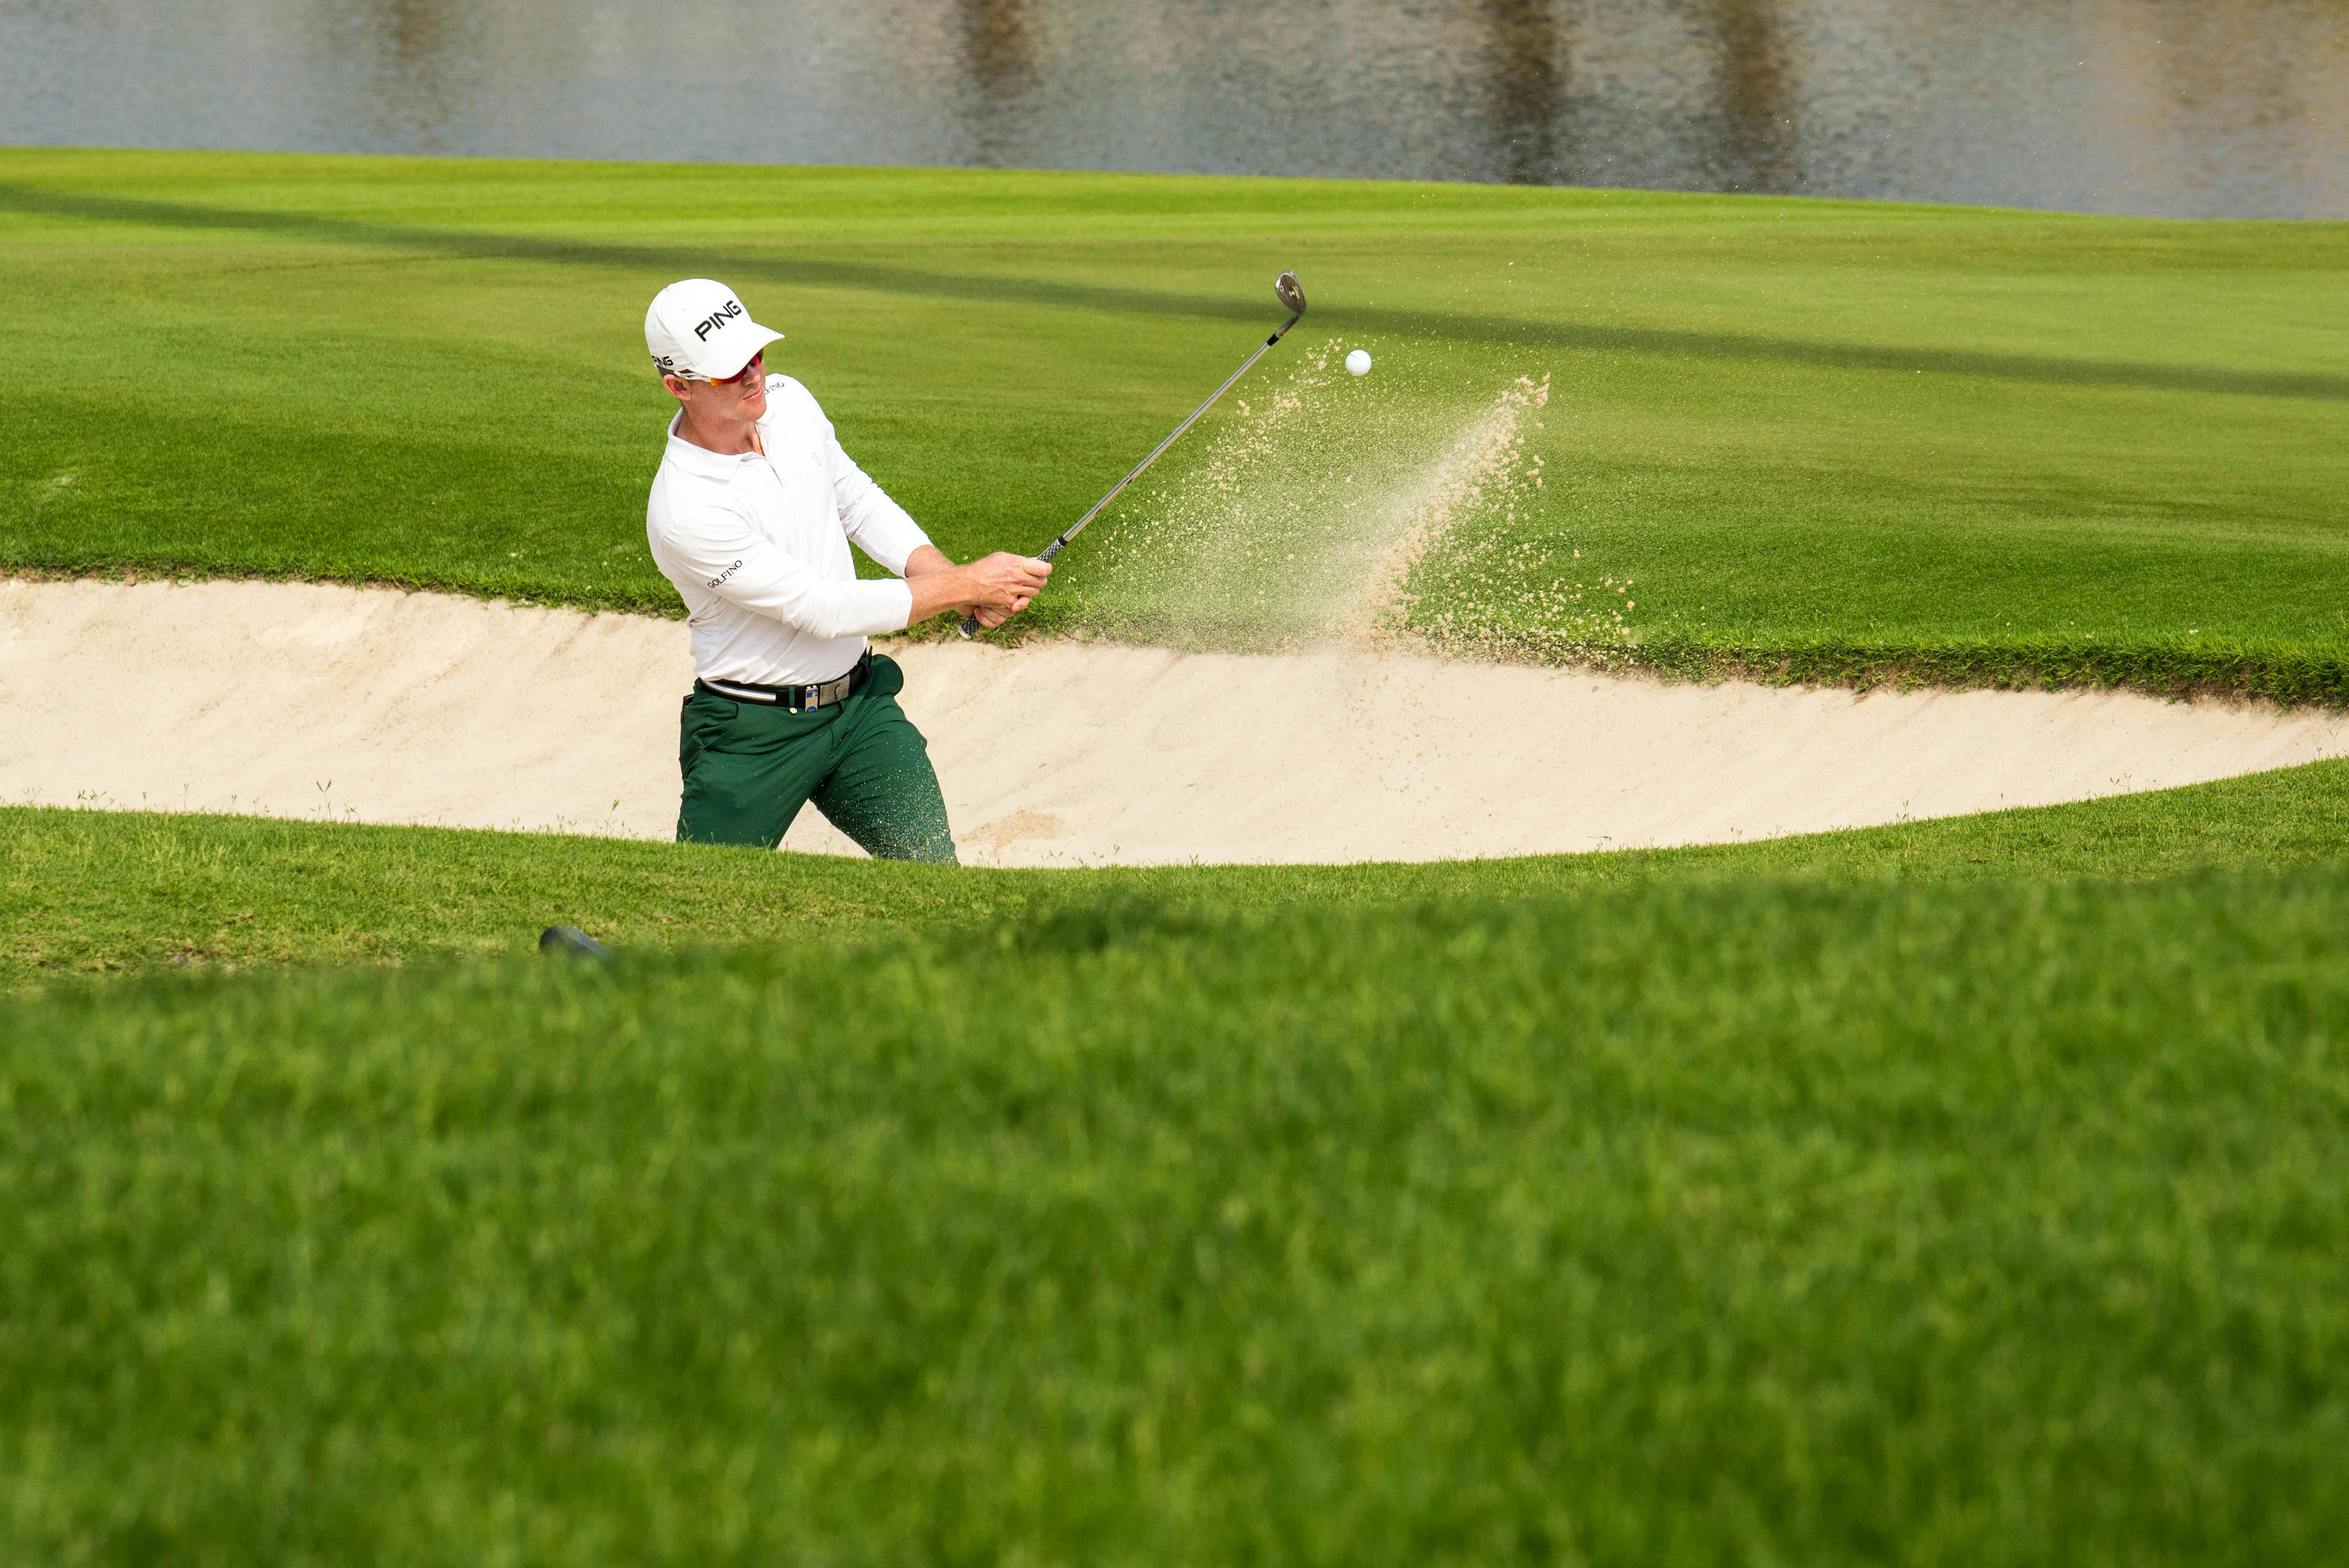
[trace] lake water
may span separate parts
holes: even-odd
[[[1003,166],[1420,178],[1897,198],[2175,216],[2349,217],[2349,0],[1268,0],[1142,5],[1101,0],[0,0],[0,143],[202,147],[660,160]]]

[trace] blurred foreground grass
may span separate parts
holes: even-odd
[[[2349,1538],[2348,869],[2123,883],[1650,879],[1406,909],[1072,902],[992,929],[817,931],[730,952],[625,956],[612,968],[517,959],[67,987],[0,1013],[0,1559],[28,1563],[1386,1563],[2314,1564]]]
[[[1649,882],[1791,879],[1812,881],[2138,879],[2199,868],[2261,869],[2341,859],[2349,844],[2349,762],[2327,762],[2173,790],[1746,844],[1467,861],[1338,866],[1211,866],[1057,871],[954,870],[808,855],[551,835],[327,824],[249,818],[0,807],[0,988],[159,968],[385,961],[521,951],[550,923],[577,923],[625,947],[766,942],[876,928],[992,926],[1132,900],[1224,909],[1467,903]]]

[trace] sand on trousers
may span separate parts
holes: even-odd
[[[2151,789],[2349,753],[2349,716],[2250,704],[2167,701],[2127,693],[1877,692],[1689,685],[1441,660],[1402,653],[1224,656],[1061,641],[1011,651],[957,643],[902,646],[906,708],[927,733],[966,861],[1001,864],[1419,860],[1731,841]],[[666,838],[674,830],[678,707],[692,678],[684,625],[672,620],[525,607],[431,593],[279,583],[9,582],[0,585],[0,802],[198,810]],[[785,841],[791,850],[856,852],[810,809]]]

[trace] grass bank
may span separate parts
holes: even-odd
[[[382,581],[639,611],[672,607],[642,545],[643,497],[665,414],[638,337],[645,300],[676,275],[722,275],[790,335],[778,361],[818,391],[853,451],[957,553],[1048,539],[1225,372],[1268,319],[1271,272],[1297,265],[1317,301],[1303,335],[1255,387],[1259,413],[1305,353],[1335,338],[1373,348],[1381,368],[1308,399],[1319,520],[1359,459],[1407,489],[1413,445],[1457,429],[1517,377],[1550,377],[1551,399],[1519,455],[1545,479],[1518,506],[1464,516],[1415,579],[1417,624],[1509,657],[1599,657],[1673,672],[1979,683],[2100,682],[2349,699],[2349,224],[2162,222],[1836,201],[1404,184],[955,171],[797,170],[24,150],[0,151],[0,327],[61,370],[0,387],[0,567],[254,573]],[[1241,415],[1235,401],[1148,490],[1080,542],[1035,624],[1066,630],[1148,620],[1169,508]]]
[[[1662,883],[1419,913],[1295,906],[1233,914],[1128,907],[968,934],[802,939],[727,954],[135,982],[0,1010],[0,1557],[28,1562],[652,1563],[975,1562],[2271,1563],[2326,1561],[2349,1530],[2349,1181],[2338,1155],[2349,1130],[2349,872],[2115,885]]]
[[[626,948],[764,942],[929,926],[985,930],[1053,918],[1099,919],[1133,904],[1249,910],[1458,904],[1663,883],[1760,881],[2128,881],[2202,870],[2261,870],[2339,861],[2349,842],[2349,762],[2328,762],[2178,789],[1750,844],[1412,865],[1144,868],[1091,871],[959,871],[831,858],[609,840],[189,815],[0,808],[0,988],[159,969],[450,958],[521,951],[550,923],[578,923]]]

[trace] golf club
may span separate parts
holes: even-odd
[[[1039,559],[1049,562],[1111,502],[1193,425],[1268,349],[1278,343],[1304,315],[1308,304],[1294,272],[1283,271],[1275,281],[1274,291],[1280,304],[1293,314],[1246,358],[1238,367],[1094,504],[1040,552]],[[961,635],[969,639],[980,628],[977,615],[971,614],[960,622]]]
[[[538,944],[541,954],[558,954],[603,961],[612,958],[611,951],[595,938],[577,927],[564,924],[547,927],[542,934]]]

